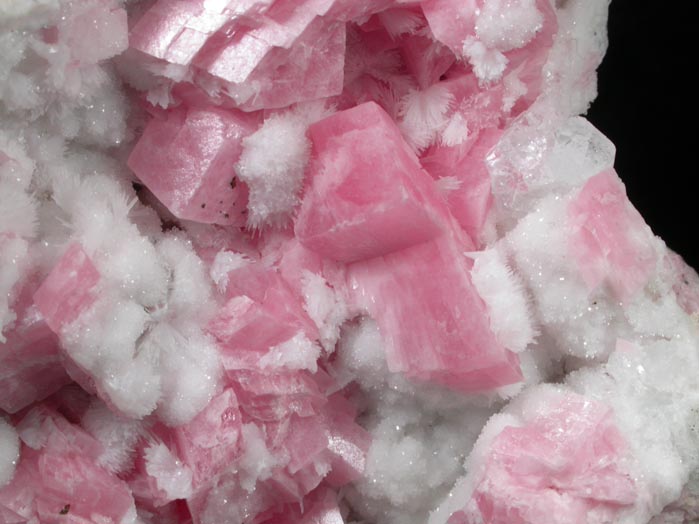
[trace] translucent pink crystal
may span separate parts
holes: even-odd
[[[336,95],[342,90],[342,73],[344,62],[345,25],[322,18],[315,18],[303,31],[289,48],[262,43],[264,39],[252,33],[224,48],[206,68],[211,75],[226,82],[226,91],[240,108],[249,111],[265,108],[284,107],[293,103]],[[249,68],[254,62],[250,53],[264,56],[254,70],[249,72]],[[309,45],[323,51],[315,53],[307,53]],[[259,86],[255,92],[250,92],[249,83]],[[288,68],[288,63],[294,63],[298,67]]]
[[[0,408],[9,413],[15,413],[37,401],[41,401],[71,381],[61,363],[58,339],[55,333],[51,330],[34,305],[32,296],[37,286],[36,278],[31,278],[25,282],[14,306],[17,313],[17,318],[14,326],[6,335],[6,341],[0,352],[0,390],[4,391],[0,398]]]
[[[223,497],[240,509],[257,515],[256,522],[282,522],[282,518],[290,518],[292,522],[316,522],[310,519],[326,515],[336,518],[338,509],[335,494],[325,486],[341,486],[360,477],[363,471],[370,440],[369,436],[354,420],[357,414],[355,408],[339,394],[327,398],[321,393],[316,380],[324,376],[320,369],[317,378],[308,373],[262,374],[245,371],[229,374],[239,399],[243,420],[252,420],[263,429],[267,447],[289,458],[285,465],[274,468],[269,477],[258,481],[252,494],[241,490],[239,483],[222,462],[207,477],[202,476],[202,482],[188,502],[196,522],[209,522],[213,515],[229,515],[220,504]],[[231,447],[221,448],[218,443],[235,435],[237,430],[219,425],[195,426],[204,418],[201,414],[185,431],[187,435],[201,434],[197,439],[215,440],[218,453],[228,450],[228,463],[235,463],[258,445],[253,440],[247,441],[246,432],[238,443],[228,442]],[[218,408],[208,407],[205,413],[219,412]],[[241,450],[236,459],[231,453],[236,449]],[[182,430],[177,428],[176,434],[181,436]]]
[[[428,28],[424,27],[419,33],[405,35],[405,39],[400,48],[406,67],[415,78],[421,88],[426,88],[438,82],[441,76],[445,74],[455,63],[455,57],[446,46],[434,39]]]
[[[295,231],[300,242],[305,246],[328,258],[348,262],[384,255],[431,239],[439,234],[441,205],[432,183],[407,145],[389,116],[375,103],[367,103],[331,116],[311,127],[310,132],[317,158],[310,170],[310,184],[296,222]]]
[[[310,341],[316,340],[319,335],[316,327],[303,309],[299,299],[277,271],[255,264],[232,271],[228,274],[227,302],[209,324],[208,330],[220,343],[224,365],[228,369],[237,369],[241,367],[257,368],[258,360],[271,348],[288,341],[300,333]]]
[[[183,463],[190,467],[193,473],[193,485],[197,487],[223,472],[228,464],[232,463],[238,456],[240,451],[240,436],[242,420],[236,396],[232,389],[228,388],[212,400],[205,409],[201,412],[189,423],[174,429],[176,447]]]
[[[476,243],[482,238],[485,223],[493,202],[490,177],[485,161],[485,157],[499,139],[501,134],[498,130],[488,130],[479,135],[475,143],[470,141],[454,146],[437,146],[428,151],[421,159],[422,165],[434,178],[453,177],[457,186],[448,192],[447,201],[450,211],[462,227]]]
[[[35,402],[43,399],[70,382],[70,378],[62,366],[58,351],[58,342],[53,333],[43,324],[32,331],[32,335],[26,335],[22,332],[15,332],[14,337],[8,337],[4,354],[0,360],[0,386],[5,394],[0,400],[0,408],[9,413],[15,413]],[[17,342],[21,336],[22,343]]]
[[[461,391],[473,391],[492,388],[516,382],[522,378],[517,356],[500,344],[491,330],[486,306],[474,287],[470,275],[472,261],[463,254],[473,248],[468,238],[445,235],[436,240],[368,261],[354,264],[349,270],[349,282],[358,303],[363,304],[377,321],[386,342],[386,356],[389,369],[420,380],[436,382]]]
[[[480,3],[475,0],[460,1],[456,0],[428,0],[422,3],[422,9],[434,35],[438,40],[449,47],[457,57],[462,53],[463,44],[467,35],[473,34],[475,25],[476,15]]]
[[[276,421],[284,419],[290,416],[294,413],[302,417],[316,415],[320,408],[326,401],[325,395],[320,390],[312,375],[305,371],[266,373],[248,370],[230,371],[231,378],[243,411],[251,418],[262,421]]]
[[[142,16],[131,31],[131,48],[152,58],[183,67],[191,67],[191,73],[201,86],[219,85],[238,107],[248,110],[285,106],[295,102],[335,95],[341,91],[344,60],[345,23],[337,23],[337,18],[351,14],[339,6],[333,16],[322,16],[333,3],[328,1],[314,2],[272,2],[252,1],[234,5],[211,5],[205,2],[171,2],[159,1]],[[310,45],[323,52],[307,53]],[[288,67],[289,62],[296,65],[292,68]]]
[[[651,242],[652,234],[641,216],[627,199],[623,184],[611,169],[592,177],[585,185],[577,197],[570,205],[569,214],[575,230],[571,239],[571,248],[586,284],[592,289],[604,284],[609,285],[619,300],[626,300],[632,297],[647,281],[655,266],[657,257]]]
[[[39,407],[28,412],[19,423],[19,433],[24,442],[21,457],[13,483],[0,490],[0,507],[10,518],[5,522],[27,522],[36,519],[40,522],[54,521],[64,515],[77,522],[85,521],[128,522],[135,512],[134,501],[126,483],[99,466],[97,462],[103,447],[88,434],[59,415],[45,408]]]
[[[56,333],[60,333],[64,327],[74,321],[87,309],[93,304],[96,298],[96,287],[100,279],[100,274],[88,256],[79,244],[71,244],[48,276],[34,294],[34,301],[48,326]]]
[[[244,222],[246,192],[237,182],[233,167],[241,152],[241,140],[256,128],[256,119],[237,111],[209,108],[180,108],[169,111],[151,120],[129,158],[128,164],[138,177],[175,216],[204,223],[231,224]]]
[[[206,43],[209,37],[228,23],[234,12],[225,4],[217,8],[209,2],[180,0],[176,1],[158,0],[139,19],[131,30],[129,36],[129,42],[131,47],[156,58],[162,59],[174,64],[183,65],[189,64]],[[268,2],[253,1],[241,4],[237,11],[239,15],[253,14],[256,10],[261,12]]]
[[[482,479],[474,491],[474,498],[482,519],[493,524],[515,524],[536,522],[574,523],[586,521],[588,515],[597,514],[610,518],[624,506],[633,504],[637,496],[633,480],[624,465],[623,458],[627,445],[616,426],[610,409],[605,405],[574,394],[550,391],[522,427],[505,427],[494,440],[488,452]],[[450,524],[475,522],[458,512],[448,520]]]
[[[332,468],[326,479],[330,485],[339,487],[361,478],[366,466],[366,458],[371,442],[371,436],[367,431],[356,423],[355,419],[357,415],[356,408],[346,399],[340,395],[333,395],[329,399],[324,415],[324,420],[327,428],[328,442],[328,448]]]
[[[59,25],[59,32],[64,33],[66,42],[70,48],[74,58],[78,61],[93,64],[121,53],[128,47],[127,32],[127,12],[111,0],[101,0],[96,2],[86,3],[87,8],[76,17],[71,19],[66,23]]]

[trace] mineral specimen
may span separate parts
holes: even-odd
[[[29,0],[0,3],[0,524],[40,523],[119,524],[679,524],[699,519],[699,276],[653,234],[629,200],[614,167],[614,146],[582,117],[595,95],[595,70],[605,53],[607,0]]]

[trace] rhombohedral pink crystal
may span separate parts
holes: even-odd
[[[699,520],[699,277],[643,222],[614,170],[615,146],[582,117],[596,94],[596,69],[606,52],[606,0],[26,0],[0,5],[0,524],[683,524]]]

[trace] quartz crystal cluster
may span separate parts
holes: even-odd
[[[655,236],[629,201],[614,168],[614,146],[582,117],[596,93],[596,69],[605,53],[607,0],[0,0],[0,524],[683,524],[699,520],[699,276]]]

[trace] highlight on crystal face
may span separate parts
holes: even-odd
[[[596,69],[605,54],[608,0],[26,0],[0,3],[0,524],[683,524],[699,520],[699,276],[644,223],[614,169],[615,146],[582,116],[596,95]]]

